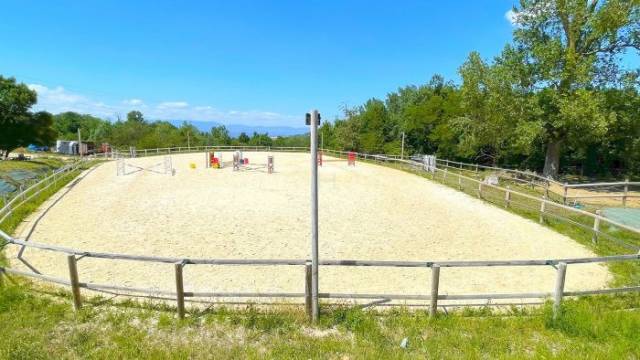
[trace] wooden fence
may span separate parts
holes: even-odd
[[[470,174],[479,175],[480,170],[486,170],[495,172],[498,175],[508,180],[539,190],[545,194],[548,198],[552,198],[551,193],[555,194],[557,200],[565,205],[572,201],[576,201],[582,199],[620,199],[622,207],[627,207],[629,199],[640,198],[638,194],[630,191],[630,187],[640,187],[640,182],[633,182],[628,179],[624,181],[610,182],[576,183],[560,182],[533,172],[474,164],[455,161],[444,159],[437,159],[438,166],[448,169]],[[588,189],[595,192],[612,189],[618,190],[602,194],[570,194],[571,189]],[[555,191],[552,185],[560,189],[560,192]]]
[[[0,284],[4,283],[3,276],[16,275],[67,286],[71,289],[74,309],[80,309],[83,303],[81,289],[118,295],[149,298],[176,301],[178,317],[184,317],[186,312],[185,301],[195,301],[199,298],[239,298],[304,299],[305,307],[309,312],[311,299],[310,259],[209,259],[142,256],[113,253],[102,253],[19,240],[0,231],[0,238],[5,241],[0,247],[8,246],[27,247],[58,253],[66,257],[69,273],[68,280],[38,273],[18,270],[7,267],[0,267]],[[552,299],[556,313],[564,296],[579,296],[640,291],[640,286],[632,286],[595,290],[565,291],[564,287],[567,267],[576,264],[640,261],[639,247],[626,243],[635,253],[600,257],[532,260],[450,261],[387,261],[365,260],[320,260],[320,266],[361,267],[393,267],[429,269],[431,273],[431,284],[426,294],[388,294],[334,293],[320,292],[319,297],[323,299],[343,300],[347,299],[370,300],[377,307],[393,300],[416,301],[427,301],[430,314],[434,315],[439,307],[450,306],[463,306],[459,304],[447,305],[439,301],[495,300]],[[194,292],[184,288],[184,267],[200,265],[229,266],[296,266],[305,268],[304,276],[300,280],[300,292]],[[555,268],[556,272],[555,286],[547,292],[470,294],[441,294],[439,290],[441,286],[440,272],[444,268],[494,267],[520,267],[524,266],[537,267],[542,266]],[[94,258],[115,261],[127,261],[174,264],[175,291],[128,287],[118,285],[83,282],[79,275],[79,261],[84,258]],[[640,230],[617,223],[601,216],[536,197],[486,183],[459,173],[451,175],[446,169],[434,169],[431,176],[454,177],[461,185],[463,180],[477,185],[477,194],[481,198],[488,189],[503,191],[505,195],[505,205],[509,206],[515,195],[539,202],[541,217],[548,215],[551,206],[593,219],[594,242],[599,237],[601,224],[609,224],[639,235]],[[423,165],[416,161],[393,158],[380,155],[356,154],[362,161],[391,162],[421,171]],[[251,151],[278,151],[278,147],[262,148],[252,147]],[[324,150],[337,157],[347,157],[347,152]],[[151,156],[152,150],[145,153]],[[224,148],[231,151],[236,148]],[[209,151],[216,147],[208,147]]]

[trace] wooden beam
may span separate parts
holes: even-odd
[[[82,306],[82,302],[81,298],[80,289],[79,278],[77,268],[77,261],[75,255],[68,255],[67,258],[68,262],[69,274],[69,278],[72,294],[74,310],[79,310]]]
[[[438,295],[439,289],[440,265],[434,265],[431,269],[431,287],[430,306],[429,313],[430,317],[436,316],[437,312]]]
[[[178,317],[182,320],[185,316],[184,286],[183,281],[183,263],[174,264],[175,270],[176,292],[176,296]]]
[[[566,272],[567,264],[565,263],[559,263],[557,269],[556,276],[556,280],[554,292],[553,315],[556,319],[559,313],[564,293],[565,280],[566,276]]]

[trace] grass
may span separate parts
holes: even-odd
[[[168,358],[189,359],[196,358],[333,358],[338,359],[361,358],[601,358],[640,358],[640,294],[633,293],[565,300],[557,318],[553,318],[550,304],[535,308],[514,308],[498,311],[487,308],[460,310],[430,318],[424,309],[395,308],[384,312],[344,306],[323,306],[320,324],[310,325],[300,307],[260,307],[232,308],[217,306],[207,309],[192,308],[184,320],[177,319],[174,307],[164,304],[128,301],[118,302],[98,297],[84,299],[87,304],[79,313],[72,311],[70,295],[66,290],[33,283],[23,279],[13,278],[0,291],[0,359],[96,358],[145,359]],[[77,174],[70,174],[55,186],[38,196],[21,211],[16,211],[13,221],[2,226],[11,233],[19,222]],[[610,265],[617,284],[638,284],[640,271],[635,263],[626,262]],[[550,218],[545,220],[546,225],[591,247],[591,232]],[[534,203],[518,206],[514,203],[509,210],[536,221],[539,215]],[[619,253],[620,248],[604,239],[592,248],[599,254]],[[503,201],[500,195],[486,190],[484,198],[500,207]],[[618,231],[617,235],[632,241],[638,241],[631,235]],[[475,189],[469,183],[463,190],[473,195]],[[407,348],[399,346],[406,337]],[[445,185],[457,188],[456,181]]]
[[[74,314],[66,296],[33,293],[24,290],[31,286],[23,282],[3,288],[0,296],[0,358],[24,359],[73,358],[103,359],[212,358],[282,358],[290,359],[331,358],[337,359],[422,358],[636,358],[640,357],[640,311],[635,309],[640,305],[640,299],[636,294],[565,301],[560,318],[553,319],[550,305],[533,309],[513,309],[497,313],[487,308],[461,311],[432,318],[423,310],[411,311],[400,307],[384,312],[348,307],[324,307],[320,323],[312,326],[300,310],[288,308],[228,308],[221,306],[205,310],[193,310],[185,320],[178,320],[171,309],[161,305],[130,303],[120,306],[109,301],[95,299],[93,304]],[[406,337],[406,349],[399,346]]]
[[[38,157],[28,161],[4,160],[0,161],[0,174],[13,170],[28,170],[35,171],[50,170],[59,168],[63,166],[65,162],[63,159],[56,157]]]

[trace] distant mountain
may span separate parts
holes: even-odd
[[[243,132],[250,136],[255,132],[260,133],[267,133],[271,136],[285,136],[298,135],[308,133],[308,129],[304,127],[296,128],[298,127],[274,126],[257,126],[237,124],[233,124],[229,125],[225,125],[231,136],[236,137]],[[202,131],[205,132],[209,132],[212,127],[221,125],[220,123],[207,121],[186,121]],[[170,123],[176,126],[179,126],[185,121],[181,120],[169,120]]]

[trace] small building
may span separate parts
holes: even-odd
[[[95,152],[95,144],[92,142],[82,142],[79,150],[78,141],[57,140],[56,143],[55,152],[62,154],[71,155],[76,155],[81,151],[82,155],[91,154]]]

